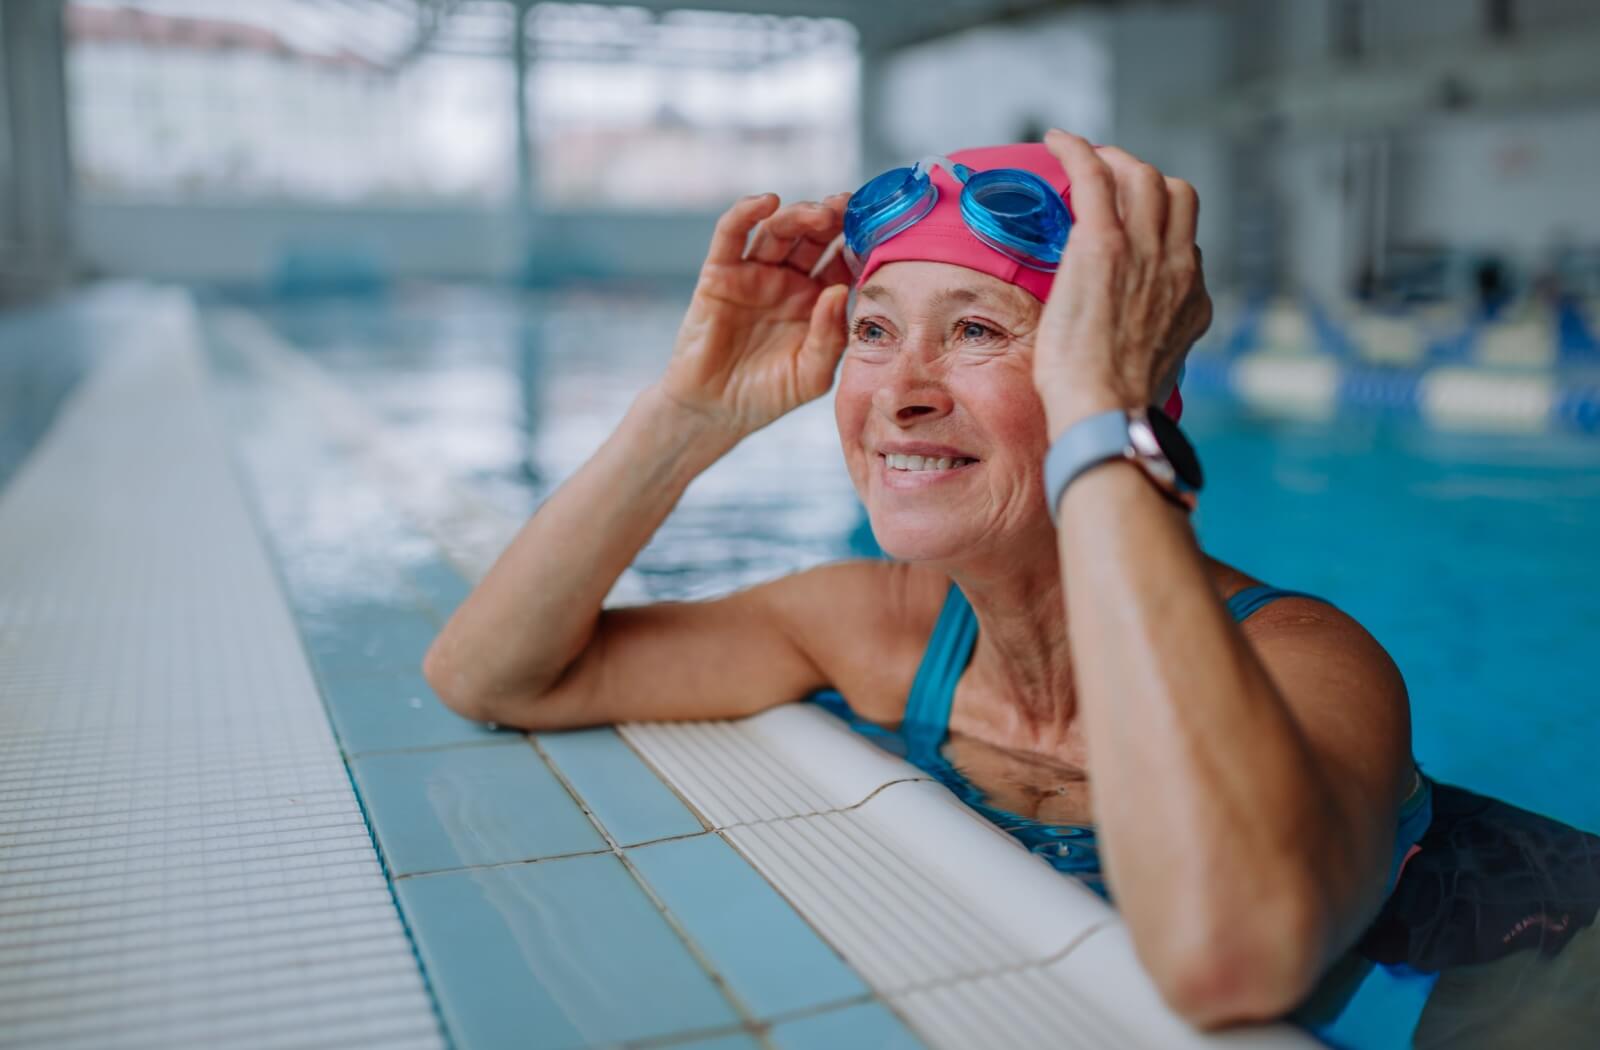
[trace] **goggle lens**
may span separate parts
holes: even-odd
[[[847,247],[859,258],[864,258],[873,248],[913,225],[931,211],[937,200],[937,189],[928,175],[913,167],[902,167],[885,172],[872,179],[852,195],[846,207],[843,230]]]
[[[991,247],[1023,264],[1039,270],[1053,271],[1058,265],[1071,225],[1070,214],[1059,194],[1043,179],[1033,173],[1017,169],[997,169],[974,174],[966,184],[961,200],[963,218],[976,235]]]
[[[939,193],[928,172],[934,162],[947,167],[964,185],[959,202],[965,224],[988,246],[1026,266],[1050,273],[1056,269],[1071,226],[1070,213],[1058,193],[1042,177],[1021,169],[997,169],[974,173],[963,164],[951,164],[942,158],[930,158],[916,166],[896,168],[876,176],[852,195],[846,207],[843,226],[844,241],[854,270],[874,248],[912,226],[933,209]]]

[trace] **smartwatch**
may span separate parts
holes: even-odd
[[[1132,460],[1168,499],[1192,511],[1204,479],[1196,453],[1175,422],[1158,407],[1115,410],[1094,414],[1072,425],[1052,444],[1044,464],[1045,496],[1054,521],[1064,491],[1079,475],[1102,463],[1122,459]]]

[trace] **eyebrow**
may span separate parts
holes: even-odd
[[[930,301],[930,305],[941,306],[956,303],[963,304],[977,302],[981,297],[980,293],[967,288],[949,288],[936,293]],[[859,291],[858,297],[892,301],[896,298],[889,289],[880,285],[867,285]]]
[[[930,308],[940,308],[955,304],[972,304],[980,301],[983,297],[980,293],[971,289],[956,287],[942,290],[934,295],[930,301]],[[895,298],[891,290],[881,285],[866,285],[857,293],[858,297],[893,302]],[[1019,307],[1016,301],[1004,302],[1008,308],[1015,309]]]

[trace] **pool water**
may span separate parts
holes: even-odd
[[[1274,419],[1201,398],[1191,403],[1184,422],[1209,476],[1196,526],[1207,552],[1275,585],[1319,594],[1358,618],[1392,653],[1412,692],[1415,756],[1442,789],[1448,819],[1403,879],[1384,942],[1341,960],[1301,1020],[1336,1046],[1567,1045],[1572,1033],[1600,1031],[1600,948],[1591,923],[1600,900],[1600,842],[1569,828],[1600,829],[1600,790],[1588,768],[1600,698],[1593,657],[1600,616],[1600,443],[1580,436],[1448,434],[1389,417],[1348,415],[1329,423]],[[473,481],[505,510],[524,515],[603,441],[636,394],[658,374],[670,349],[685,293],[596,290],[521,295],[478,289],[429,289],[389,300],[257,306],[283,336],[364,397],[402,448]],[[700,479],[635,563],[643,591],[651,599],[701,598],[851,554],[851,535],[862,519],[839,453],[826,398],[754,436]]]

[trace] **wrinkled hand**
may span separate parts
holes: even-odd
[[[739,200],[720,217],[660,388],[680,405],[703,416],[737,440],[827,391],[846,342],[845,308],[851,276],[842,258],[835,258],[815,277],[810,273],[841,228],[847,194],[838,194],[820,202],[798,202],[780,208],[776,194],[763,194]]]
[[[1046,410],[1052,440],[1076,420],[1098,411],[1149,405],[1175,375],[1190,347],[1209,327],[1213,312],[1195,239],[1199,203],[1194,188],[1113,147],[1096,149],[1081,137],[1053,129],[1044,142],[1067,172],[1074,223],[1040,323],[1034,358],[1034,380]]]

